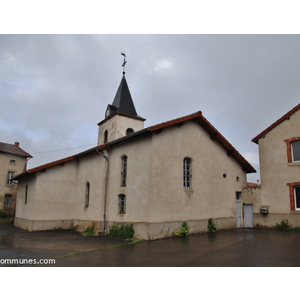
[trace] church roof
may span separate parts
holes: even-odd
[[[9,153],[7,154],[12,154],[25,157],[29,157],[32,158],[32,156],[19,147],[19,142],[15,142],[15,144],[9,144],[1,142],[0,143],[0,152]]]
[[[250,173],[255,173],[256,171],[246,159],[235,149],[215,127],[203,116],[201,111],[197,112],[189,115],[165,122],[152,126],[146,128],[110,142],[108,143],[97,146],[83,152],[60,160],[37,167],[29,170],[23,173],[16,176],[15,179],[18,179],[29,173],[34,173],[48,168],[57,165],[62,164],[69,161],[77,158],[84,155],[94,152],[98,149],[99,150],[103,150],[127,140],[142,136],[145,134],[153,132],[159,132],[168,127],[173,126],[179,126],[187,121],[194,120],[201,126],[209,133],[211,139],[219,143],[226,151],[228,156],[232,156],[242,167],[245,172]]]
[[[273,129],[277,126],[284,121],[288,119],[296,112],[300,109],[300,103],[292,109],[275,122],[268,127],[263,131],[251,140],[255,143],[258,144],[258,140],[263,137]]]
[[[191,120],[195,120],[202,127],[207,131],[211,139],[217,141],[226,151],[228,156],[232,156],[237,162],[241,164],[243,169],[248,173],[256,173],[256,171],[248,161],[240,154],[222,134],[203,116],[201,111],[182,117],[172,120],[155,125],[141,130],[108,143],[104,145],[100,145],[101,149],[106,148],[106,145],[108,146],[119,143],[123,141],[148,132],[158,132],[166,128],[174,125],[179,126],[185,122]]]

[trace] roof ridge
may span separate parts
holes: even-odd
[[[149,127],[151,131],[153,131],[167,127],[173,125],[186,121],[192,119],[196,117],[202,116],[202,112],[200,111],[197,112],[189,115],[188,115],[174,119],[165,122],[159,123],[157,124]]]

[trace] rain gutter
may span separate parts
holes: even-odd
[[[108,177],[109,158],[109,153],[107,150],[107,156],[105,155],[96,148],[96,152],[102,156],[103,156],[106,161],[105,176],[105,183],[104,200],[104,206],[103,223],[104,223],[103,226],[104,235],[106,235],[106,211],[107,195]]]

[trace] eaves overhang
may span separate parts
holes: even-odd
[[[256,171],[248,161],[236,150],[233,146],[216,128],[201,114],[197,119],[197,122],[210,134],[210,138],[217,141],[226,151],[228,156],[232,157],[241,165],[243,170],[247,173],[256,173]]]
[[[105,144],[99,145],[85,151],[72,156],[43,165],[36,167],[18,175],[12,179],[17,180],[27,175],[28,174],[32,174],[60,164],[62,165],[66,162],[76,159],[82,156],[87,155],[94,152],[98,150],[106,150],[110,147],[129,140],[133,140],[138,137],[145,135],[152,132],[159,132],[168,127],[173,126],[178,126],[182,124],[187,121],[194,120],[209,133],[211,139],[217,141],[226,151],[228,156],[232,157],[241,165],[243,170],[248,173],[256,173],[256,171],[246,159],[236,150],[216,128],[203,116],[201,111],[199,111],[190,115],[189,115],[148,127],[112,141]]]
[[[251,141],[257,144],[258,144],[259,139],[263,138],[267,134],[277,126],[286,120],[290,120],[288,119],[296,112],[300,109],[300,103],[291,110],[284,115],[283,116],[268,127],[255,137]]]
[[[98,123],[97,125],[99,126],[101,125],[110,119],[117,115],[122,116],[129,118],[138,120],[143,121],[147,120],[143,118],[137,115],[138,116],[135,116],[119,112],[115,112],[113,113],[109,116],[103,120]]]

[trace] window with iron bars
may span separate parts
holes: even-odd
[[[8,194],[5,194],[4,205],[4,209],[10,209],[11,207],[12,199],[12,195]]]
[[[119,213],[121,214],[125,214],[126,212],[126,196],[124,194],[120,194],[119,197]]]
[[[126,186],[127,182],[127,156],[123,156],[122,159],[122,163],[121,178],[121,186],[124,187]]]
[[[9,171],[8,170],[7,177],[7,184],[12,184],[13,183],[11,179],[14,177],[15,172]]]
[[[184,189],[191,189],[191,159],[189,158],[185,158],[183,162],[183,185]]]

